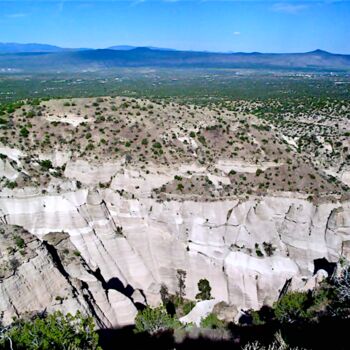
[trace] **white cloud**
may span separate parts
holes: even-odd
[[[21,18],[26,17],[30,14],[24,13],[14,13],[6,15],[7,18]]]
[[[291,14],[296,14],[308,8],[309,6],[305,4],[301,4],[283,3],[277,3],[272,6],[272,10],[276,12],[286,13]]]
[[[238,36],[242,33],[239,31],[235,31],[233,34],[233,35]]]

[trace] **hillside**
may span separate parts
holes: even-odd
[[[35,158],[23,164],[23,170],[26,175],[19,176],[17,180],[19,185],[49,184],[50,178],[47,173],[33,167],[34,161],[46,154],[53,162],[55,157],[61,157],[65,154],[76,160],[90,162],[92,158],[97,162],[119,162],[136,169],[162,169],[176,177],[153,189],[155,195],[162,197],[180,197],[205,199],[228,198],[251,193],[260,194],[282,191],[299,192],[319,198],[332,194],[346,195],[340,183],[334,182],[324,171],[333,165],[334,158],[327,159],[330,153],[325,149],[324,153],[318,152],[318,157],[309,157],[310,147],[305,149],[308,153],[299,153],[291,132],[298,124],[289,125],[284,135],[273,125],[250,114],[242,113],[241,111],[260,107],[246,102],[237,103],[230,106],[230,110],[213,106],[204,108],[188,105],[178,105],[167,102],[155,102],[125,98],[99,98],[95,99],[52,100],[43,102],[38,106],[25,105],[9,117],[10,128],[1,132],[1,142],[8,147],[25,151],[27,157]],[[344,145],[348,144],[345,137],[341,134],[346,131],[346,124],[342,124],[342,119],[338,119],[340,135],[336,136],[338,141],[343,137]],[[324,138],[323,129],[314,128],[313,137]],[[58,169],[57,177],[63,175]]]
[[[333,108],[333,116],[322,117],[329,105],[315,106],[320,118],[303,136],[296,127],[312,113],[303,115],[295,111],[300,120],[290,117],[289,127],[274,120],[264,106],[255,102],[239,101],[204,107],[161,100],[136,99],[120,97],[98,97],[23,102],[11,105],[1,111],[0,148],[0,200],[1,242],[5,249],[0,260],[2,282],[0,310],[4,324],[10,323],[13,316],[36,313],[41,310],[71,312],[80,310],[93,317],[98,327],[109,328],[133,324],[138,310],[145,305],[158,306],[161,300],[161,289],[165,286],[171,295],[178,293],[179,271],[184,271],[186,300],[195,300],[198,291],[197,282],[205,278],[210,282],[212,298],[201,312],[210,313],[217,304],[223,320],[237,322],[243,311],[273,304],[284,289],[308,291],[329,270],[318,273],[320,260],[334,265],[342,258],[349,257],[349,198],[348,165],[349,139],[346,133],[346,105]],[[337,139],[336,152],[327,148],[310,156],[320,146],[307,141],[307,135]],[[189,313],[184,320],[197,323],[198,315]],[[298,137],[306,136],[298,146]]]

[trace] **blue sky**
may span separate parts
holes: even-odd
[[[337,53],[350,53],[350,1],[300,1],[296,0],[286,1],[238,1],[234,0],[220,1],[161,0],[155,1],[148,0],[70,1],[17,0],[7,1],[0,0],[0,42],[32,42],[47,43],[67,47],[87,47],[100,48],[122,44],[141,46],[154,46],[190,50],[265,52],[301,52],[310,51],[318,48]]]

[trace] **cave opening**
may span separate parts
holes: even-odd
[[[328,274],[328,276],[332,276],[335,271],[337,264],[333,262],[329,262],[326,258],[321,258],[319,259],[314,259],[314,275],[320,270],[325,270]]]

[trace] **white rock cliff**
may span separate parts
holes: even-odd
[[[34,240],[36,256],[23,263],[12,276],[2,279],[0,286],[0,312],[4,313],[6,322],[10,322],[11,317],[28,311],[54,310],[58,304],[56,297],[60,297],[59,308],[70,312],[79,309],[94,315],[100,326],[110,327],[121,326],[132,323],[136,314],[135,302],[147,302],[150,306],[160,303],[159,287],[163,282],[172,294],[177,290],[176,270],[181,269],[186,271],[186,298],[195,299],[198,279],[205,278],[209,280],[214,300],[223,301],[240,309],[256,308],[275,302],[287,281],[292,280],[292,288],[304,289],[315,273],[315,260],[325,258],[329,262],[337,262],[342,255],[350,259],[350,202],[341,202],[314,204],[304,199],[282,194],[260,198],[214,201],[174,200],[160,202],[150,195],[150,189],[159,186],[174,175],[164,173],[144,176],[132,170],[120,173],[120,164],[109,164],[105,167],[90,167],[80,162],[67,165],[65,176],[73,180],[77,179],[88,186],[81,190],[41,193],[31,190],[3,190],[0,194],[0,219],[3,224],[20,226],[38,239]],[[64,274],[40,240],[47,241],[47,235],[54,232],[65,233],[71,247],[80,257],[78,263],[63,263]],[[96,183],[111,181],[111,187],[96,189]],[[120,187],[128,188],[127,196],[120,191]]]

